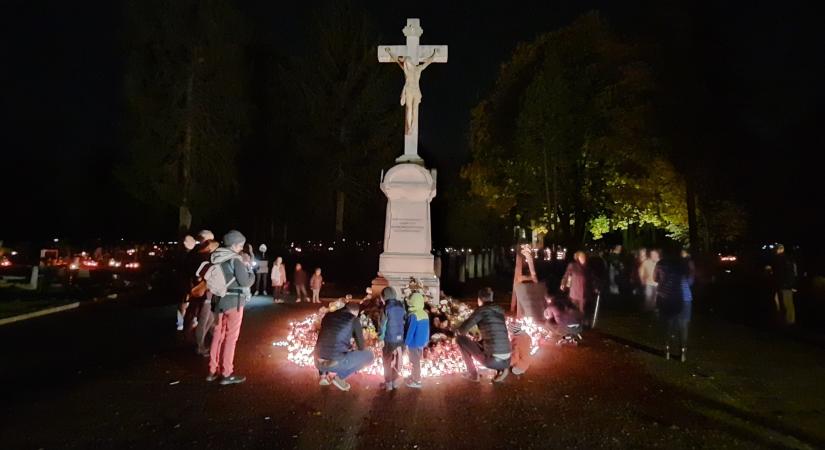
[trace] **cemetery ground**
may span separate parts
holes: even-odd
[[[425,380],[424,390],[381,391],[377,377],[354,374],[350,393],[318,385],[314,370],[295,366],[286,360],[286,349],[271,344],[286,337],[288,322],[314,312],[312,305],[274,304],[266,297],[255,297],[246,310],[236,357],[236,371],[249,378],[245,384],[224,387],[205,382],[206,360],[194,354],[174,329],[174,305],[146,294],[0,327],[2,400],[0,404],[0,448],[419,448],[813,448],[825,446],[823,423],[825,358],[819,346],[701,316],[695,318],[689,362],[667,361],[656,351],[658,336],[650,318],[606,308],[597,329],[585,335],[584,344],[578,348],[543,346],[530,370],[522,377],[511,376],[501,385],[471,383],[455,375]]]

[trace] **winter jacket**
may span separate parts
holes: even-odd
[[[684,269],[684,265],[679,261],[664,259],[657,262],[654,274],[654,279],[658,286],[656,291],[657,297],[657,306],[661,315],[666,318],[674,316],[682,310],[684,298],[683,282],[688,276]]]
[[[408,300],[408,313],[406,322],[405,345],[409,348],[423,348],[429,341],[429,318],[427,313],[424,309],[424,298],[422,294],[418,293],[413,293]]]
[[[786,254],[781,254],[776,256],[773,262],[773,269],[776,279],[776,284],[780,289],[787,290],[796,288],[797,274],[796,265]]]
[[[310,288],[313,290],[320,290],[323,284],[323,278],[322,276],[314,273],[310,280]]]
[[[200,283],[202,279],[197,272],[203,262],[209,262],[211,257],[211,251],[207,241],[199,244],[186,254],[184,271],[188,279],[188,290]],[[198,300],[206,298],[206,293],[200,298],[190,298],[190,300]]]
[[[458,330],[460,334],[466,334],[474,326],[478,325],[482,340],[481,341],[485,355],[490,356],[494,354],[506,354],[511,352],[511,348],[504,312],[499,306],[491,304],[486,304],[473,312],[462,324]]]
[[[295,286],[306,286],[307,284],[307,277],[306,273],[302,268],[301,270],[297,270],[294,272],[293,281]]]
[[[562,281],[563,286],[569,288],[569,298],[577,300],[584,300],[587,283],[585,267],[577,261],[574,261],[568,264],[568,265]]]
[[[224,272],[225,279],[229,282],[234,278],[235,280],[228,285],[227,294],[223,297],[212,296],[212,309],[216,312],[222,312],[234,308],[241,309],[250,297],[250,287],[254,284],[255,276],[251,268],[246,265],[239,254],[227,248],[221,247],[211,254],[210,260],[213,265],[219,265]]]
[[[272,286],[283,286],[286,281],[285,267],[283,263],[279,265],[273,265],[271,276]]]
[[[404,342],[405,338],[405,317],[406,313],[402,303],[396,299],[392,299],[387,301],[384,311],[384,316],[381,328],[381,335],[386,345],[391,344],[400,344]]]
[[[365,346],[362,327],[359,319],[348,311],[347,308],[342,308],[333,312],[327,313],[321,321],[321,327],[315,348],[315,353],[318,358],[336,360],[341,358],[350,351],[351,345],[351,339],[355,338],[356,343],[358,350],[364,350]]]

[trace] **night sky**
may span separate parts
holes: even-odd
[[[0,26],[3,94],[0,98],[2,160],[4,195],[0,239],[39,238],[55,235],[85,237],[125,234],[136,237],[165,237],[174,232],[151,220],[140,220],[143,211],[118,186],[111,171],[123,147],[122,55],[122,4],[116,0],[93,2],[36,1],[4,1]],[[813,240],[825,224],[822,209],[822,166],[812,158],[823,153],[825,141],[821,131],[825,100],[825,54],[822,50],[825,33],[811,3],[757,1],[753,2],[707,2],[702,6],[690,6],[695,24],[693,43],[705,58],[700,69],[715,103],[712,115],[719,118],[721,153],[716,163],[728,173],[735,196],[750,209],[754,234],[763,239]],[[431,66],[423,76],[420,144],[423,157],[446,176],[453,175],[468,158],[467,133],[470,109],[489,92],[501,64],[518,43],[572,22],[580,14],[596,8],[615,26],[632,34],[635,26],[657,21],[651,2],[530,1],[503,8],[504,2],[414,2],[415,6],[392,2],[365,2],[382,36],[380,44],[403,44],[402,28],[408,16],[422,19],[422,43],[450,45],[450,63]],[[313,6],[308,1],[285,7],[278,2],[245,0],[238,2],[261,38],[287,47],[301,38]],[[399,71],[399,93],[403,82]]]

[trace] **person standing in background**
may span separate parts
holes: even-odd
[[[274,262],[271,272],[271,282],[273,291],[273,295],[275,303],[283,303],[284,287],[286,283],[286,275],[285,266],[281,257],[277,257]]]

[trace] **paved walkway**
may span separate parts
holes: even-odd
[[[379,378],[360,375],[352,377],[353,390],[346,393],[318,386],[313,369],[295,367],[285,359],[285,348],[271,346],[286,336],[288,322],[314,311],[311,305],[274,305],[269,298],[255,298],[245,315],[236,361],[237,371],[250,377],[246,384],[224,387],[205,383],[206,365],[174,332],[174,306],[149,306],[142,300],[101,305],[10,325],[0,328],[3,398],[0,407],[0,448],[419,448],[762,448],[823,446],[822,431],[814,425],[824,402],[814,383],[824,369],[822,352],[794,342],[779,342],[743,329],[713,325],[694,333],[697,344],[690,363],[667,362],[637,345],[591,333],[580,348],[543,347],[532,370],[520,378],[513,376],[502,385],[474,384],[454,376],[428,380],[421,391],[403,388],[391,394],[378,390]],[[626,342],[656,343],[646,326],[633,317],[607,314],[602,317],[603,332],[618,336],[627,331]],[[728,362],[731,354],[743,362]]]

